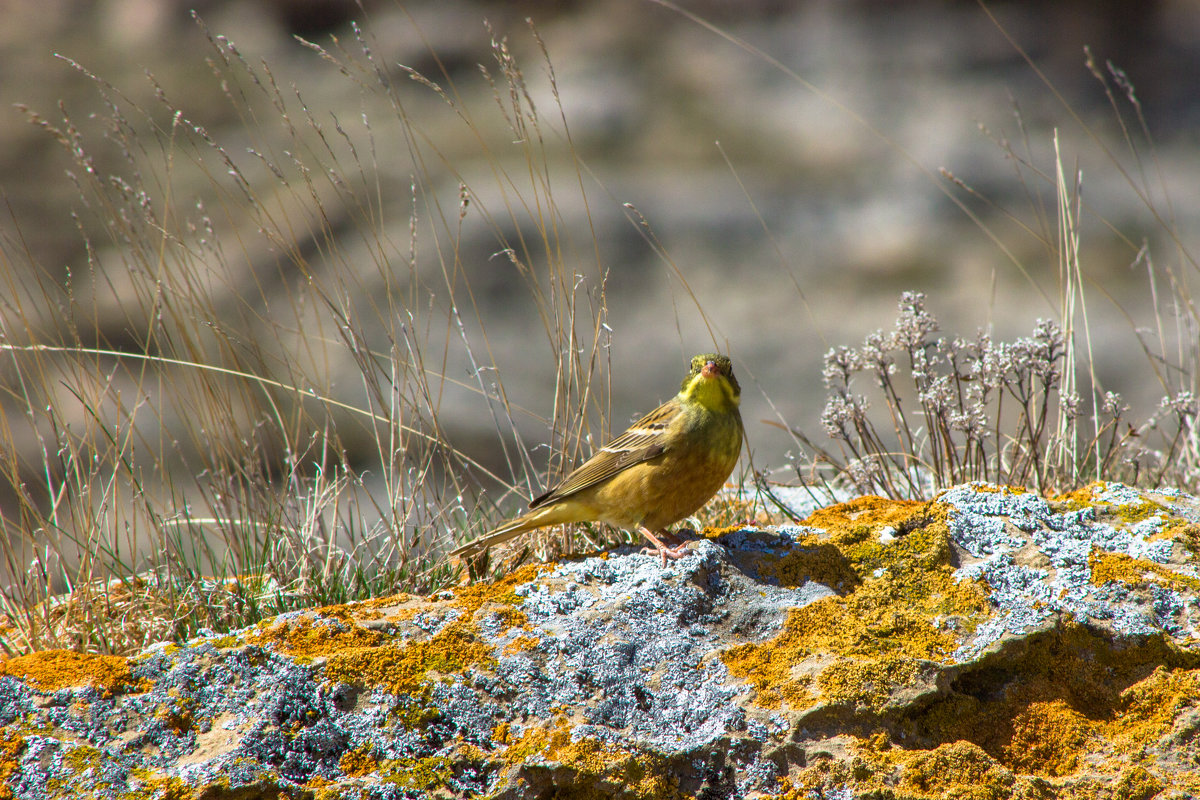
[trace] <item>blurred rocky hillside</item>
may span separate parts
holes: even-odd
[[[1058,313],[1059,267],[1045,240],[1055,240],[1053,132],[1058,131],[1064,168],[1082,173],[1081,243],[1095,348],[1105,386],[1157,397],[1151,366],[1133,329],[1154,324],[1144,262],[1132,269],[1145,243],[1157,268],[1195,279],[1195,270],[1129,181],[1148,187],[1154,206],[1193,251],[1200,203],[1200,8],[1192,0],[1033,2],[883,2],[834,0],[685,3],[686,12],[638,0],[597,4],[538,2],[275,2],[116,0],[16,0],[0,10],[0,183],[9,212],[0,223],[11,270],[62,282],[88,259],[80,226],[97,242],[105,238],[81,200],[65,151],[14,104],[54,121],[59,103],[81,125],[106,106],[96,84],[68,58],[134,103],[153,108],[159,90],[233,154],[246,151],[246,124],[267,140],[279,129],[264,106],[236,114],[208,64],[215,50],[188,11],[193,7],[213,34],[227,36],[255,68],[264,60],[286,96],[297,86],[315,119],[351,122],[370,111],[350,81],[293,35],[330,48],[354,44],[357,20],[378,64],[405,65],[451,86],[488,136],[502,134],[491,89],[476,65],[493,64],[485,18],[497,36],[507,36],[548,128],[561,127],[542,56],[524,18],[532,18],[548,52],[581,174],[560,138],[547,145],[566,268],[591,280],[606,271],[614,416],[620,423],[673,392],[684,358],[716,344],[732,353],[743,384],[750,442],[760,466],[779,464],[790,443],[758,420],[773,416],[763,392],[788,422],[819,435],[821,354],[891,324],[900,291],[921,290],[948,333],[972,336],[981,325],[1009,338]],[[480,322],[514,403],[547,415],[554,366],[544,337],[531,328],[532,305],[487,223],[467,214],[458,256],[481,304]],[[469,178],[481,204],[496,203],[481,179],[496,169],[522,171],[519,155],[496,149],[488,159],[428,90],[397,73],[442,157],[419,167],[452,204],[459,180]],[[397,128],[376,114],[371,131],[381,235],[407,251],[415,166]],[[140,339],[128,307],[110,301],[81,323],[81,342],[119,345]],[[446,401],[441,422],[484,461],[492,424],[470,398]],[[1146,142],[1132,107],[1106,71],[1120,116],[1085,63],[1085,45],[1102,72],[1109,60],[1132,81],[1154,142]],[[172,174],[174,196],[218,205],[209,181],[182,160]],[[249,274],[274,257],[232,220],[224,235],[244,248]],[[388,290],[375,263],[363,265],[353,308]],[[122,170],[122,156],[95,130],[83,130],[103,169]],[[329,223],[351,255],[363,232],[350,213]],[[237,307],[236,286],[214,285],[214,307]],[[654,230],[653,243],[625,207],[633,204]],[[355,391],[354,364],[346,363],[341,384]],[[448,365],[461,378],[467,365],[456,355]],[[1032,161],[1020,167],[999,142]],[[721,32],[688,18],[694,12]]]

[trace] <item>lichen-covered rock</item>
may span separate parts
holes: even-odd
[[[0,798],[193,798],[624,797],[953,798],[1180,798],[1200,795],[1200,571],[1200,502],[1180,493],[1143,493],[1110,483],[1047,500],[1031,493],[978,485],[957,487],[929,503],[864,498],[817,511],[801,526],[708,532],[675,563],[629,551],[519,569],[498,584],[466,586],[430,598],[400,597],[291,614],[237,633],[155,648],[128,660],[50,652],[0,663]]]

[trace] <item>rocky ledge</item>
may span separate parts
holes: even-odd
[[[287,614],[249,629],[156,647],[130,659],[55,652],[12,658],[0,666],[0,798],[199,798],[617,797],[960,798],[1178,798],[1200,796],[1200,571],[1200,501],[1179,492],[1142,493],[1113,483],[1051,498],[982,484],[955,488],[928,503],[865,498],[816,511],[800,526],[706,531],[684,558],[668,564],[631,550],[523,568],[497,583]]]

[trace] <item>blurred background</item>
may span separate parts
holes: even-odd
[[[505,39],[545,126],[544,171],[554,188],[555,255],[588,303],[606,306],[597,342],[610,365],[614,429],[674,393],[688,356],[716,346],[731,353],[743,387],[749,441],[758,467],[779,466],[795,444],[761,419],[781,420],[820,438],[822,354],[892,324],[900,291],[921,290],[947,335],[1017,337],[1060,312],[1054,137],[1070,184],[1081,174],[1078,233],[1098,375],[1103,386],[1152,403],[1162,392],[1142,345],[1170,307],[1155,303],[1148,279],[1191,281],[1200,194],[1200,5],[1193,0],[1018,2],[838,0],[681,3],[682,10],[648,2],[301,1],[11,0],[0,7],[0,182],[7,207],[0,225],[11,272],[97,294],[50,324],[82,345],[138,350],[154,299],[132,285],[121,249],[79,183],[75,136],[103,175],[128,175],[155,161],[153,185],[191,214],[202,207],[246,281],[215,280],[204,291],[217,315],[270,317],[274,302],[295,289],[276,267],[289,246],[311,254],[312,269],[363,269],[336,302],[353,314],[392,291],[422,296],[423,277],[443,275],[447,247],[425,228],[432,196],[452,222],[454,259],[476,307],[457,333],[451,319],[429,327],[427,341],[471,337],[479,364],[495,365],[510,403],[532,413],[517,420],[527,450],[545,442],[557,362],[518,265],[500,253],[502,245],[536,233],[540,209],[528,206],[498,222],[483,212],[511,203],[494,177],[532,172],[479,65],[498,73],[491,41]],[[300,226],[290,242],[261,237],[261,224],[214,187],[214,170],[185,156],[164,168],[172,128],[162,97],[249,171],[288,153],[288,129],[263,94],[223,83],[219,37],[227,37],[250,70],[324,125],[334,145],[353,141],[372,197],[371,238],[351,208],[341,217],[335,192],[322,208],[322,236]],[[437,410],[446,437],[489,468],[504,469],[494,423],[478,394],[446,392]],[[373,93],[297,36],[333,53],[367,44],[395,94]],[[156,125],[143,154],[123,151],[118,106],[143,108]],[[354,361],[322,365],[341,400],[364,404]],[[468,385],[479,374],[462,348],[449,348],[436,368]],[[349,438],[350,463],[370,465],[373,446]],[[419,161],[397,108],[423,136]],[[435,80],[454,107],[399,65]],[[1122,73],[1136,90],[1136,107],[1118,82]],[[461,183],[469,186],[467,210],[459,212]],[[1104,81],[1086,65],[1085,46]]]

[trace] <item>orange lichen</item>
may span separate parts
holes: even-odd
[[[477,615],[486,615],[506,628],[528,626],[527,616],[512,606],[523,598],[513,592],[514,587],[533,579],[546,565],[533,565],[519,570],[494,583],[458,587],[450,598],[435,600],[426,606],[426,614],[445,623],[431,638],[395,641],[393,635],[363,627],[354,620],[358,605],[326,607],[321,616],[308,616],[264,626],[246,639],[246,643],[268,645],[301,661],[326,658],[324,673],[328,679],[349,683],[381,686],[391,692],[423,696],[428,679],[462,673],[470,666],[489,667],[495,663],[493,648],[482,640],[476,621]],[[407,721],[417,726],[429,717],[417,708]],[[375,607],[394,605],[397,598],[391,598]]]
[[[1117,523],[1118,527],[1127,527],[1157,515],[1167,519],[1171,517],[1169,510],[1161,504],[1144,497],[1135,503],[1109,503],[1097,498],[1110,487],[1106,482],[1093,482],[1072,492],[1047,494],[1047,501],[1055,512],[1091,509],[1098,519]]]
[[[1011,740],[1004,750],[1005,762],[1017,771],[1053,776],[1067,775],[1077,770],[1082,755],[1099,732],[1098,725],[1062,700],[1055,700],[1048,702],[1033,702],[1015,716],[1012,722],[1013,732]]]
[[[1136,559],[1126,554],[1107,552],[1094,549],[1089,556],[1089,566],[1091,570],[1091,583],[1097,587],[1109,582],[1118,582],[1133,586],[1137,586],[1153,584],[1167,587],[1184,588],[1194,591],[1200,590],[1200,580],[1188,575],[1177,572],[1165,565],[1144,559]]]
[[[850,748],[854,755],[837,758],[825,754],[815,759],[806,767],[782,778],[777,794],[759,795],[760,800],[806,800],[819,796],[829,796],[832,790],[846,791],[856,797],[888,798],[892,800],[1050,800],[1069,796],[1055,792],[1044,779],[1015,774],[979,748],[968,742],[947,743],[931,750],[907,750],[896,747],[888,748],[883,736],[857,740],[859,746]]]
[[[381,783],[410,791],[428,793],[432,796],[444,796],[440,794],[431,794],[446,786],[453,776],[456,762],[448,756],[431,756],[427,757],[406,759],[387,759],[376,762],[363,776],[370,775]],[[345,793],[328,794],[331,799],[345,797]],[[351,766],[367,766],[365,762],[356,761],[351,761]]]
[[[800,546],[794,548],[782,558],[762,561],[759,566],[759,572],[765,577],[775,578],[781,586],[788,587],[798,586],[810,580],[821,584],[839,593],[844,593],[859,585],[862,581],[840,549],[832,543],[812,541],[816,537],[810,537]]]
[[[857,794],[919,798],[970,798],[974,800],[1045,797],[1146,800],[1167,784],[1187,797],[1200,791],[1200,779],[1186,772],[1166,778],[1149,771],[1137,762],[1151,748],[1168,747],[1177,721],[1195,714],[1200,705],[1200,655],[1175,649],[1162,636],[1124,642],[1080,625],[1066,624],[1058,630],[1028,638],[1010,650],[984,660],[974,671],[962,673],[946,687],[947,695],[914,716],[889,719],[886,713],[860,719],[875,719],[888,732],[866,741],[854,757],[821,761],[789,776],[780,797],[799,798],[819,789],[850,788]],[[825,690],[835,674],[844,675],[838,686],[861,704],[879,709],[888,681],[869,674],[880,662],[858,664],[859,673],[842,658],[813,680]],[[886,747],[889,741],[906,743],[908,747]],[[903,673],[906,665],[898,660],[895,666]]]
[[[492,612],[492,617],[505,628],[517,628],[528,629],[528,617],[521,611],[510,606],[504,606]]]
[[[900,781],[902,787],[933,797],[952,797],[958,800],[994,800],[1011,796],[1012,789],[1016,782],[1015,775],[972,742],[958,741],[942,745],[932,750],[915,752],[904,765]]]
[[[976,671],[959,674],[945,695],[913,717],[891,722],[880,717],[893,741],[906,741],[912,749],[856,756],[847,770],[837,767],[791,775],[791,786],[851,787],[868,791],[894,786],[898,769],[913,797],[1005,798],[1039,793],[1029,781],[1062,780],[1063,786],[1086,787],[1095,768],[1115,782],[1120,774],[1129,788],[1119,796],[1137,797],[1155,787],[1158,777],[1130,771],[1129,754],[1167,736],[1174,721],[1200,704],[1199,656],[1174,649],[1162,635],[1127,643],[1068,621],[1061,629],[1025,640],[1021,647],[985,660]],[[828,597],[791,612],[774,640],[732,647],[722,655],[728,669],[754,687],[756,703],[774,708],[812,702],[815,696],[879,716],[899,690],[926,682],[932,689],[933,672],[970,628],[990,612],[982,586],[954,580],[944,509],[937,504],[894,503],[874,497],[815,513],[806,523],[824,526],[826,534],[800,541],[801,547],[834,546],[822,560],[840,565],[861,581],[841,597]],[[1194,591],[1200,584],[1161,565],[1106,553],[1092,553],[1093,580],[1173,584]],[[1148,503],[1125,511],[1130,524],[1162,511]]]
[[[606,797],[627,793],[642,800],[655,800],[678,797],[678,780],[662,757],[650,752],[641,752],[619,747],[591,738],[584,738],[569,743],[553,752],[552,757],[573,773],[573,783],[588,796]]]
[[[519,568],[500,579],[489,583],[477,583],[456,587],[454,591],[455,596],[453,605],[462,610],[465,615],[472,615],[487,603],[497,603],[511,606],[519,603],[524,599],[513,591],[516,587],[533,581],[538,574],[553,567],[548,564],[533,564]]]
[[[325,667],[325,676],[339,682],[380,686],[393,693],[421,694],[430,677],[461,674],[470,666],[490,667],[495,663],[491,646],[481,640],[472,624],[456,622],[448,625],[428,640],[361,648],[348,648],[330,655]]]
[[[523,599],[513,591],[515,587],[533,580],[548,565],[531,565],[515,571],[501,580],[488,584],[475,584],[456,588],[447,609],[457,613],[456,618],[427,640],[378,645],[373,642],[364,647],[348,647],[331,654],[326,665],[326,675],[334,680],[379,685],[394,693],[422,694],[424,685],[431,677],[461,674],[470,666],[489,667],[495,663],[493,648],[481,639],[475,620],[477,613],[490,614],[507,627],[524,627],[528,621],[523,613],[512,607]]]
[[[102,690],[107,695],[143,688],[135,686],[129,661],[120,656],[106,656],[62,650],[48,650],[12,658],[0,663],[0,675],[7,675],[23,679],[38,691],[51,692],[64,688],[78,686],[92,686]]]
[[[501,754],[501,762],[507,765],[520,765],[533,758],[546,763],[545,772],[550,783],[554,782],[553,773],[564,772],[570,775],[571,797],[629,797],[641,800],[662,800],[679,797],[678,779],[664,758],[660,755],[586,737],[573,739],[571,722],[561,715],[549,725],[526,728],[519,737],[514,737],[507,728],[503,731],[505,739],[511,741]],[[551,786],[531,786],[529,794],[542,797]]]
[[[1179,542],[1194,555],[1200,555],[1200,527],[1190,520],[1171,511],[1170,507],[1144,496],[1136,503],[1108,503],[1095,499],[1110,486],[1101,481],[1070,493],[1058,495],[1048,498],[1052,509],[1056,511],[1089,508],[1094,513],[1096,521],[1111,525],[1120,529],[1128,529],[1146,520],[1157,517],[1160,523],[1156,531],[1148,534],[1147,539],[1154,541],[1170,539]]]
[[[700,533],[701,536],[707,539],[716,540],[728,534],[734,533],[745,530],[747,526],[740,524],[732,524],[734,525],[712,526],[712,525],[704,527]]]
[[[793,708],[801,708],[810,705],[812,698],[807,688],[811,682],[811,676],[795,673],[795,668],[807,655],[800,642],[794,626],[792,631],[787,630],[794,617],[790,614],[784,632],[769,643],[739,645],[724,651],[720,656],[732,676],[742,679],[754,689],[754,702],[765,708],[778,709],[786,703]]]
[[[569,720],[560,715],[544,725],[533,724],[523,728],[519,735],[514,734],[512,726],[507,723],[500,724],[493,731],[493,740],[506,746],[502,753],[504,764],[517,764],[522,763],[535,756],[547,758],[571,742],[571,729]]]
[[[503,656],[510,656],[522,652],[533,650],[540,644],[541,640],[537,636],[521,635],[516,638],[505,646],[502,652]]]
[[[1114,800],[1149,800],[1167,787],[1164,782],[1148,770],[1140,766],[1135,766],[1125,771],[1120,777],[1113,788],[1113,794]],[[1176,786],[1181,791],[1188,787]]]
[[[12,800],[13,794],[9,786],[9,779],[15,774],[19,767],[19,759],[26,746],[25,737],[0,729],[0,800]]]
[[[974,491],[982,494],[991,493],[1016,496],[1027,494],[1031,491],[1026,487],[1014,485],[996,485],[979,482],[972,482],[970,485]]]
[[[305,615],[296,620],[278,621],[273,624],[262,626],[257,632],[246,637],[245,644],[271,645],[276,649],[304,663],[316,658],[325,657],[350,649],[365,649],[381,645],[386,640],[382,633],[340,619]]]
[[[896,732],[914,744],[931,735],[942,742],[971,741],[1012,771],[1050,777],[1073,774],[1085,755],[1105,754],[1118,758],[1164,736],[1178,716],[1196,705],[1200,692],[1195,666],[1200,657],[1174,649],[1160,636],[1118,644],[1104,634],[1076,624],[1067,624],[1056,630],[1027,639],[1007,657],[998,656],[981,664],[976,673],[962,674],[949,688],[949,694],[900,726]]]
[[[313,775],[303,785],[307,789],[312,800],[342,800],[346,795],[338,784],[320,775]]]
[[[885,526],[890,526],[901,532],[911,529],[929,512],[933,504],[920,501],[893,500],[875,496],[864,496],[851,501],[816,510],[803,521],[804,525],[822,529],[843,539],[858,538],[860,530],[864,536]]]
[[[810,657],[850,659],[829,675],[821,689],[829,700],[878,705],[885,685],[895,689],[917,674],[914,659],[945,661],[977,621],[989,612],[985,593],[978,584],[954,580],[945,509],[939,505],[868,497],[813,513],[805,523],[825,526],[825,538],[814,535],[800,541],[801,550],[780,558],[773,572],[792,581],[801,571],[824,572],[825,577],[848,591],[845,596],[823,598],[802,608],[789,610],[780,633],[773,640],[730,647],[721,657],[733,676],[746,680],[755,690],[755,702],[767,708],[778,708],[785,702],[796,708],[811,702],[812,677],[799,666]],[[851,692],[854,676],[873,675],[870,692]],[[807,564],[803,560],[813,552],[821,555]],[[770,575],[771,565],[764,562],[759,568]]]
[[[821,691],[822,697],[828,701],[851,705],[857,710],[867,709],[875,713],[881,712],[897,688],[914,684],[917,678],[928,672],[920,660],[896,655],[886,655],[878,658],[866,659],[843,659],[825,668],[819,675],[816,682]]]
[[[1170,732],[1175,722],[1183,714],[1200,706],[1200,669],[1169,669],[1159,665],[1148,677],[1130,686],[1121,693],[1115,716],[1103,728],[1104,736],[1127,750],[1150,744]]]
[[[1056,756],[1076,757],[1074,774],[1047,776],[1024,774],[969,741],[949,742],[930,749],[907,749],[890,744],[885,733],[865,738],[855,738],[847,753],[839,757],[824,753],[780,780],[776,794],[760,795],[760,800],[799,800],[824,795],[831,790],[848,790],[855,796],[893,798],[899,800],[1077,800],[1104,798],[1108,800],[1149,800],[1168,785],[1178,793],[1171,796],[1194,796],[1194,782],[1179,774],[1164,779],[1144,767],[1119,760],[1128,754],[1121,752],[1117,759],[1097,760],[1094,749],[1071,752],[1069,748],[1060,748]],[[1099,736],[1089,739],[1095,746],[1104,744]],[[1082,765],[1084,754],[1089,754],[1087,767]]]
[[[368,743],[346,752],[339,760],[338,767],[346,777],[360,777],[372,774],[377,768],[379,763],[375,753],[375,747]]]
[[[1106,483],[1094,481],[1076,489],[1065,492],[1054,490],[1046,491],[1045,496],[1046,501],[1059,509],[1076,510],[1096,506],[1095,495],[1106,489]]]

